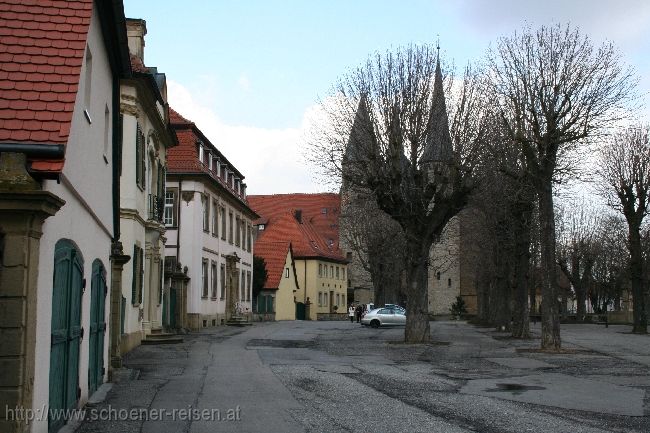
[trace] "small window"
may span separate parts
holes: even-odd
[[[207,299],[208,295],[208,277],[209,279],[208,272],[208,259],[203,258],[205,259],[202,259],[202,297]]]
[[[450,279],[448,279],[448,287],[451,287],[452,283],[452,280]]]
[[[265,225],[263,224],[259,224],[258,226],[258,230],[260,231],[264,231],[265,229]]]
[[[233,244],[233,235],[234,231],[233,222],[233,213],[231,212],[229,212],[228,225],[228,242],[231,244]]]
[[[318,276],[321,277],[322,277],[323,271],[322,273],[323,267],[323,265],[321,264],[319,264],[318,272]]]
[[[327,207],[326,209],[325,207],[321,209],[321,213],[323,214],[327,214]]]
[[[217,201],[214,197],[212,200],[212,235],[216,237],[217,235],[218,237],[218,203]]]
[[[289,268],[285,268],[285,278],[289,278]]]
[[[176,226],[176,204],[177,194],[176,189],[170,189],[165,192],[164,222],[165,226],[172,227]]]
[[[198,154],[199,160],[202,164],[204,161],[204,150],[203,146],[199,144],[198,149]]]
[[[226,220],[225,207],[221,207],[220,209],[221,217],[221,239],[224,240],[226,239]]]
[[[220,295],[220,299],[225,299],[225,291],[226,279],[225,264],[221,264],[220,267],[220,289],[221,287]]]
[[[340,269],[337,265],[336,270],[336,279],[340,279]]]
[[[203,220],[203,229],[205,232],[209,232],[210,216],[210,196],[206,195],[207,194],[202,194],[201,197],[202,204]]]
[[[212,284],[211,291],[211,295],[212,299],[216,299],[217,297],[218,284],[217,263],[213,260],[211,263],[211,280]]]
[[[442,273],[438,272],[436,274],[436,279],[439,280],[441,279],[441,274]]]
[[[145,152],[145,138],[144,133],[138,122],[136,125],[136,156],[135,160],[136,166],[136,183],[143,191],[145,188],[146,157]]]

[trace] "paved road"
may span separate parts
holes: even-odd
[[[511,339],[505,334],[459,322],[432,322],[433,344],[411,345],[402,344],[403,329],[371,329],[347,322],[281,322],[259,324],[248,328],[216,328],[188,336],[182,345],[140,346],[126,357],[126,366],[140,373],[137,380],[124,380],[114,385],[105,401],[94,409],[137,409],[162,414],[164,419],[143,421],[140,417],[115,421],[85,421],[78,432],[460,432],[650,432],[650,337],[632,335],[625,326],[562,325],[564,354],[539,353],[538,340],[522,341]],[[179,417],[186,409],[210,412],[210,417]]]

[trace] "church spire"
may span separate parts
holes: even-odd
[[[438,57],[436,63],[432,103],[427,128],[424,151],[421,159],[422,163],[441,162],[447,162],[453,159],[452,150],[452,144],[449,129],[448,115],[447,115],[440,61],[440,56],[438,52]]]
[[[367,92],[361,93],[359,102],[343,159],[343,163],[357,163],[365,161],[367,162],[376,150],[376,140],[373,125],[370,116]]]

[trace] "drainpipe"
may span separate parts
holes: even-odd
[[[0,153],[8,152],[13,153],[20,153],[24,154],[28,157],[54,159],[60,159],[64,157],[65,153],[65,149],[64,145],[58,144],[32,143],[10,143],[6,142],[4,143],[0,143]]]
[[[176,253],[176,262],[178,265],[179,261],[180,240],[181,220],[181,197],[182,179],[179,179],[178,184],[178,213],[177,230]]]
[[[122,138],[121,140],[122,131],[119,114],[120,110],[120,78],[118,73],[113,73],[112,109],[112,149],[112,184],[113,218],[113,242],[118,242],[121,236],[120,227],[120,182],[122,163],[121,164],[122,154]]]

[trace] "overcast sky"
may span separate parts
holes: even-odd
[[[315,183],[300,151],[304,131],[317,108],[318,98],[325,98],[338,76],[361,63],[372,53],[411,43],[434,43],[439,36],[442,55],[459,66],[480,58],[498,37],[509,35],[523,26],[571,22],[598,43],[606,39],[614,42],[621,51],[624,61],[634,67],[641,80],[640,88],[645,104],[650,104],[650,1],[646,0],[485,0],[436,1],[432,0],[206,0],[160,0],[154,1],[124,0],[127,18],[143,18],[147,23],[145,65],[157,67],[167,75],[170,106],[193,121],[245,176],[249,194],[261,194],[324,191],[324,187]],[[644,117],[647,122],[649,110],[645,109]]]

